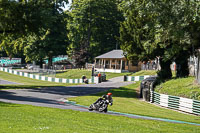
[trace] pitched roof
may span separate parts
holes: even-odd
[[[111,51],[96,57],[97,59],[102,58],[115,58],[116,60],[116,58],[120,59],[126,57],[123,55],[123,51],[121,50],[113,50]]]

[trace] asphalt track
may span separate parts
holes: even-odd
[[[89,112],[88,107],[80,105],[77,104],[72,102],[66,101],[66,98],[72,97],[81,96],[98,93],[99,92],[106,91],[110,89],[118,88],[122,86],[128,85],[134,83],[132,82],[123,82],[123,77],[119,77],[111,79],[107,82],[105,82],[98,84],[90,84],[73,86],[65,87],[48,87],[37,89],[28,89],[8,90],[1,90],[0,93],[0,101],[10,103],[21,104],[25,104],[37,106],[56,108],[64,109],[68,109],[86,112]],[[155,120],[168,122],[175,123],[188,124],[193,125],[200,126],[200,124],[181,121],[172,120],[159,118],[144,116],[137,115],[124,113],[109,111],[105,114],[113,115],[124,116],[131,118],[138,119]],[[92,111],[94,113],[98,113],[100,112]]]
[[[20,104],[27,104],[37,106],[49,107],[56,108],[65,109],[69,109],[81,111],[89,111],[87,110],[73,105],[67,104],[60,104],[62,100],[70,97],[81,96],[92,94],[109,90],[109,89],[118,88],[126,85],[134,83],[132,82],[123,82],[123,77],[119,77],[111,79],[107,82],[104,82],[100,84],[87,84],[74,86],[60,87],[48,87],[36,89],[27,89],[7,90],[1,90],[0,93],[0,101],[4,102]]]
[[[3,84],[3,85],[10,84],[18,84],[20,83],[12,82],[5,80],[0,79],[0,85]]]

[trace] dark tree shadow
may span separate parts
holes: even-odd
[[[2,99],[6,102],[13,101],[17,101],[26,102],[37,103],[52,104],[56,104],[57,106],[58,102],[59,101],[47,99],[34,97],[32,96],[21,96],[15,95],[15,93],[4,91],[0,91],[0,99]],[[9,104],[9,103],[7,104],[6,103],[2,104],[4,106],[10,105]],[[1,103],[0,105],[1,106]]]
[[[120,87],[120,88],[113,89],[107,90],[107,91],[94,94],[91,95],[95,96],[99,96],[99,97],[108,93],[109,92],[111,92],[113,95],[113,97],[117,97],[128,98],[137,98],[138,96],[136,95],[138,95],[136,91],[137,90],[132,89],[128,89],[124,87]]]
[[[37,86],[31,85],[0,85],[0,90],[3,89],[9,89],[7,90],[12,89],[36,89],[41,88],[50,87],[52,86],[47,86],[43,85],[45,86],[41,86],[35,85]]]

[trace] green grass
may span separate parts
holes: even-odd
[[[114,73],[106,72],[106,78],[109,79],[116,77],[127,75],[128,75],[132,74],[130,72],[120,73]]]
[[[0,79],[6,80],[14,82],[21,83],[21,85],[0,85],[0,89],[16,89],[31,88],[35,88],[49,86],[62,86],[77,85],[75,84],[69,84],[59,83],[44,81],[33,79],[16,75],[5,72],[0,71]],[[59,78],[68,78],[73,79],[80,78],[83,76],[81,75],[86,75],[87,77],[91,77],[91,71],[89,70],[84,70],[72,69],[65,72],[56,74],[56,77]],[[108,79],[120,76],[129,75],[133,73],[106,73]],[[147,75],[151,72],[149,71],[143,71],[145,72],[139,72],[134,74],[137,75],[141,75],[139,74]],[[152,71],[151,73],[153,73]]]
[[[87,70],[83,69],[84,70],[76,69],[69,69],[69,70],[62,72],[56,74],[57,79],[58,78],[62,78],[77,79],[82,78],[83,74],[84,75],[88,78],[91,78],[92,71],[91,70]],[[106,75],[107,79],[114,78],[114,77],[123,76],[128,74],[132,74],[130,73],[110,73],[106,72]]]
[[[171,95],[183,97],[193,99],[200,100],[200,85],[197,85],[195,82],[195,77],[189,77],[187,78],[174,78],[161,84],[158,86],[157,86],[155,90],[160,93]]]
[[[157,75],[157,71],[155,70],[143,70],[139,71],[135,73],[130,74],[127,76],[138,76],[151,75]],[[172,71],[172,76],[175,77],[175,71]]]
[[[91,71],[89,70],[82,69],[84,70],[76,69],[69,69],[69,70],[58,73],[56,75],[57,78],[61,78],[72,79],[78,79],[82,78],[83,74],[84,75],[88,78],[91,78]]]
[[[80,133],[86,133],[90,132],[95,133],[103,132],[124,133],[140,133],[147,132],[151,133],[164,132],[189,133],[193,132],[195,133],[199,132],[200,128],[199,126],[196,126],[184,124],[177,124],[158,121],[154,121],[137,119],[133,119],[120,116],[115,116],[109,115],[75,111],[41,107],[36,107],[28,105],[22,105],[3,103],[0,102],[0,132],[5,133],[38,133],[42,132],[47,133],[62,133],[66,132],[73,133],[75,132]],[[179,113],[178,112],[162,108],[156,106],[143,101],[138,100],[137,97],[136,88],[139,86],[140,82],[136,82],[138,83],[116,89],[110,90],[113,94],[114,104],[108,109],[114,111],[148,116],[164,118],[179,120],[190,122],[200,123],[200,117]],[[15,88],[47,86],[54,86],[69,85],[67,84],[53,83],[44,81],[36,80],[15,75],[3,72],[0,72],[0,78],[2,79],[25,84],[23,85],[14,85],[9,88]],[[103,94],[107,92],[104,92],[89,96],[84,96],[73,98],[69,99],[75,101],[79,104],[88,106],[92,103]],[[1,84],[0,88],[5,87],[10,87],[6,85],[2,86]]]
[[[200,117],[189,115],[181,113],[171,110],[159,107],[155,105],[139,100],[138,101],[136,90],[137,87],[139,86],[140,82],[136,82],[138,83],[134,84],[119,88],[120,89],[114,89],[110,91],[113,93],[113,97],[114,103],[112,107],[111,105],[108,109],[113,111],[127,113],[141,115],[155,117],[171,119],[185,121],[189,122],[193,122],[200,123]],[[95,95],[85,96],[70,98],[68,100],[74,101],[78,103],[79,104],[88,106],[99,98],[103,93],[99,93]],[[104,92],[105,95],[107,93],[105,92]]]
[[[143,70],[139,71],[128,76],[138,76],[151,75],[156,75],[157,73],[156,72],[158,71],[154,70]]]
[[[122,73],[106,73],[106,74],[109,80],[109,78],[111,78],[119,76],[125,76],[123,75],[132,76],[137,76],[152,75],[156,75],[157,73],[156,72],[158,71],[152,70],[142,70],[134,73],[130,72]]]
[[[0,71],[0,79],[7,80],[12,82],[16,82],[21,84],[19,85],[0,85],[0,89],[16,89],[31,88],[35,88],[49,86],[67,86],[72,85],[72,84],[68,84],[60,83],[51,82],[39,80],[29,78],[16,75],[5,72]],[[75,84],[73,84],[73,85],[77,85]]]
[[[0,102],[0,127],[1,133],[60,133],[109,133],[107,132],[114,133],[155,133],[162,132],[175,133],[173,132],[180,133],[195,133],[199,132],[200,128],[199,126],[195,126],[191,125],[170,123],[165,122],[148,120],[136,119],[129,118],[121,116],[117,116],[102,114],[75,111],[50,108],[42,107],[37,107],[26,105],[9,104]]]
[[[84,75],[89,78],[91,77],[91,70],[83,70],[75,69],[72,69],[62,72],[56,74],[56,77],[59,78],[66,78],[75,79],[80,78]],[[109,79],[116,77],[127,75],[130,76],[136,76],[151,75],[156,75],[156,71],[154,70],[144,70],[134,73],[130,72],[120,73],[114,73],[106,72],[105,75],[106,73],[106,78]]]

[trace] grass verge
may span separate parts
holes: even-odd
[[[100,133],[98,132],[105,133],[109,132],[114,133],[142,133],[146,132],[150,133],[165,132],[173,133],[171,132],[182,133],[197,133],[200,129],[200,127],[191,125],[170,123],[158,121],[145,120],[139,119],[135,119],[119,116],[115,116],[103,114],[92,113],[58,109],[42,107],[37,107],[26,105],[9,104],[0,102],[0,128],[2,133],[50,133]]]
[[[200,85],[196,84],[195,81],[195,77],[189,77],[185,78],[174,78],[161,84],[157,86],[155,90],[160,93],[165,94],[177,96],[193,99],[200,100]]]
[[[56,74],[56,77],[59,78],[68,78],[72,79],[81,78],[82,76],[83,75],[84,75],[89,78],[91,77],[91,72],[92,74],[91,70],[85,70],[73,69],[69,69],[71,70],[64,71]],[[141,71],[134,73],[130,72],[120,73],[114,73],[106,72],[105,75],[106,73],[106,78],[108,79],[112,78],[126,75],[131,76],[136,76],[151,75],[156,75],[156,71],[154,70],[141,70]]]
[[[138,76],[151,75],[156,75],[157,73],[157,71],[155,70],[143,70],[139,71],[128,76]]]
[[[83,69],[84,70],[74,69],[69,69],[69,70],[58,73],[56,75],[57,78],[62,78],[77,79],[82,78],[83,74],[84,75],[88,78],[90,78],[92,73],[92,72],[91,70],[87,70]],[[106,75],[107,79],[114,78],[114,77],[123,76],[128,74],[132,74],[130,73],[110,73],[106,72]]]
[[[109,107],[109,110],[126,113],[141,115],[155,117],[170,119],[177,120],[185,121],[190,122],[200,123],[200,117],[181,113],[171,110],[159,107],[155,105],[139,100],[138,100],[136,91],[140,83],[141,82],[136,82],[138,83],[134,84],[119,88],[120,89],[114,89],[109,92],[112,92],[113,94],[113,98],[114,102],[113,106]],[[88,106],[99,98],[104,93],[99,93],[95,95],[85,96],[70,98],[68,100],[74,101],[78,103],[79,104]],[[105,91],[104,94],[106,93]]]
[[[57,83],[53,82],[43,81],[29,78],[16,75],[0,71],[0,79],[7,80],[12,82],[16,82],[21,84],[19,85],[0,85],[0,89],[14,89],[35,88],[49,86],[66,86],[73,85],[71,84]],[[76,85],[76,84],[72,84],[74,85]]]
[[[78,79],[82,78],[83,74],[84,75],[88,78],[92,77],[91,76],[91,71],[89,70],[83,69],[79,70],[81,69],[68,69],[67,71],[63,71],[63,72],[56,73],[56,77],[59,78],[74,79]]]

